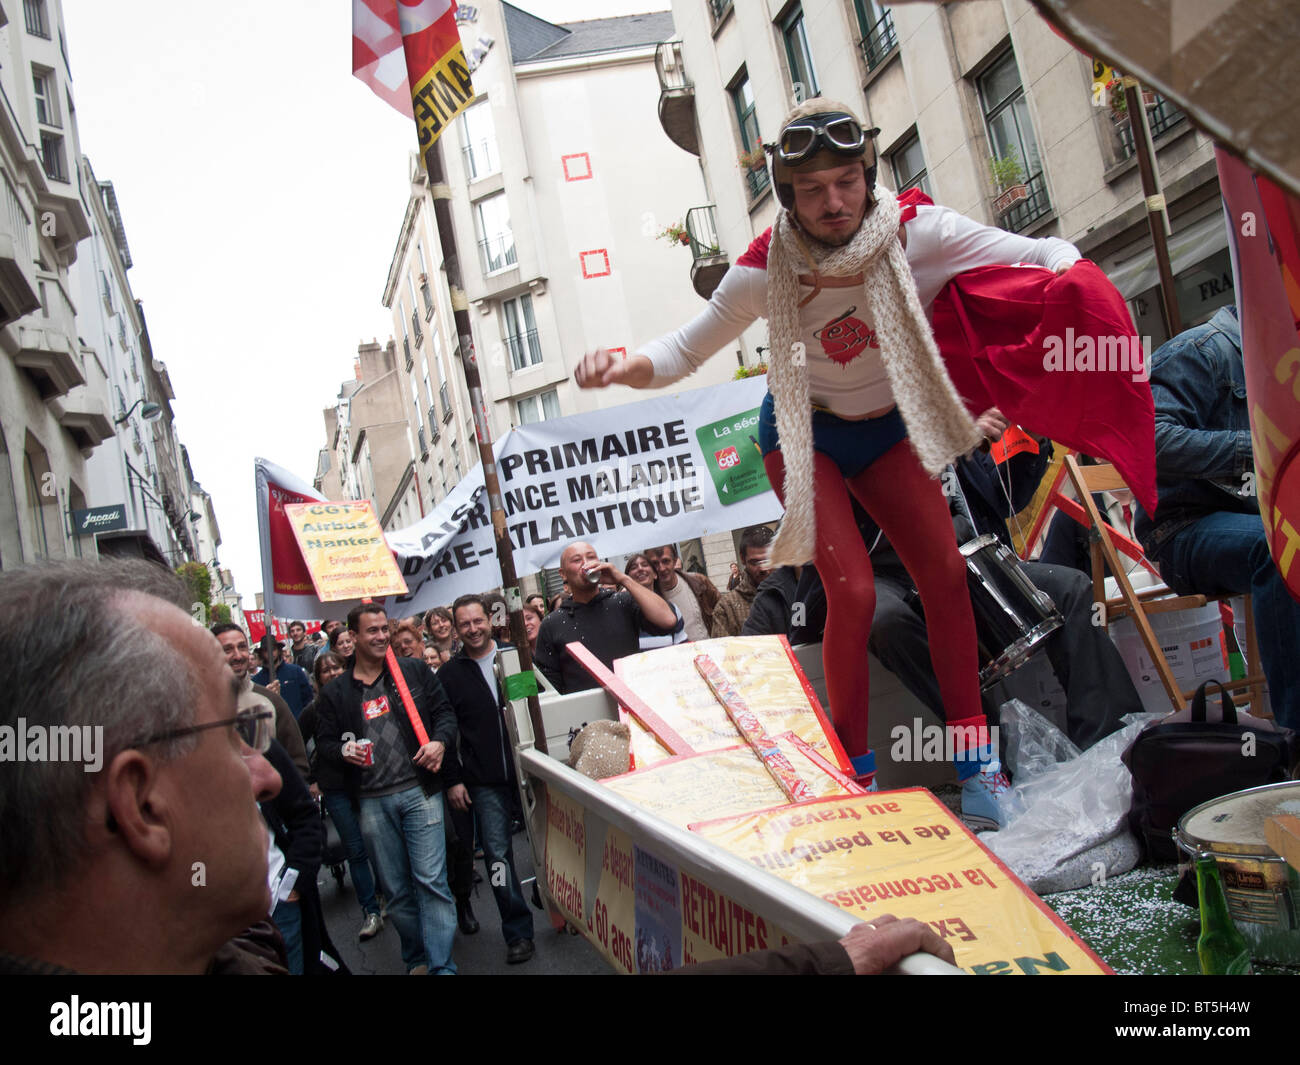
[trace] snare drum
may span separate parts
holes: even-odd
[[[1270,817],[1280,814],[1300,815],[1300,782],[1286,781],[1243,790],[1202,803],[1185,814],[1174,831],[1175,845],[1189,856],[1190,865],[1203,853],[1215,857],[1232,919],[1250,945],[1253,959],[1285,966],[1300,966],[1300,875],[1267,844],[1265,825]]]
[[[959,548],[966,564],[981,664],[980,687],[986,689],[1018,668],[1043,647],[1048,637],[1063,625],[1063,619],[1050,597],[1034,586],[1020,567],[1016,556],[994,534],[985,534]]]

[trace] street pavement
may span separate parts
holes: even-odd
[[[460,975],[611,975],[615,971],[583,937],[553,930],[547,913],[533,908],[536,951],[532,959],[522,964],[506,965],[506,948],[493,895],[486,880],[486,872],[480,859],[474,866],[483,880],[475,885],[471,903],[481,927],[478,933],[469,937],[457,930],[453,956]],[[404,974],[405,968],[401,959],[398,935],[387,920],[381,933],[363,943],[356,938],[363,917],[345,864],[345,878],[341,889],[329,867],[322,866],[317,878],[325,920],[332,940],[353,974]],[[516,868],[524,884],[525,898],[531,897],[531,886],[525,881],[534,874],[531,852],[526,835],[522,832],[511,838]]]

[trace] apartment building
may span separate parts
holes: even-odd
[[[780,121],[797,100],[819,94],[857,108],[868,124],[879,127],[880,181],[898,192],[917,185],[936,200],[978,220],[1032,236],[1054,235],[1070,240],[1104,269],[1129,302],[1139,331],[1157,346],[1169,335],[1158,301],[1156,271],[1133,146],[1133,122],[1112,95],[1094,91],[1094,65],[1051,29],[1024,0],[975,0],[969,3],[884,5],[870,0],[755,0],[672,0],[678,38],[659,48],[660,112],[665,131],[685,152],[699,157],[716,211],[718,241],[731,260],[770,225],[778,207],[757,147],[775,138]],[[1233,296],[1212,144],[1173,105],[1151,93],[1145,101],[1171,224],[1170,250],[1183,326],[1200,323]]]
[[[384,348],[374,341],[359,345],[354,380],[343,383],[336,406],[324,410],[327,444],[319,453],[314,487],[328,499],[370,499],[384,529],[397,529],[414,523],[423,512],[414,473],[412,430],[404,402],[396,343],[390,340]]]

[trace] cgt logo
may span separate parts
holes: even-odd
[[[741,459],[739,454],[735,446],[729,446],[714,453],[715,460],[719,469],[723,470],[727,470],[736,466],[740,463]]]

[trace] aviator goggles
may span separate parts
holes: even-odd
[[[826,113],[797,120],[782,130],[776,146],[776,153],[781,162],[789,166],[794,166],[807,160],[824,148],[836,153],[851,156],[862,155],[868,136],[856,119],[844,113]]]

